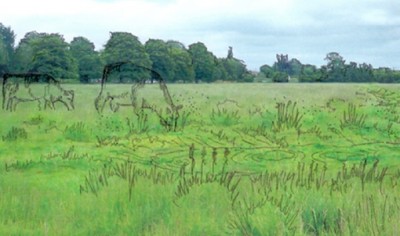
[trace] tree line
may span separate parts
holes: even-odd
[[[255,80],[261,81],[270,80],[274,82],[288,82],[293,79],[299,82],[367,82],[390,83],[400,83],[400,71],[385,67],[377,68],[373,68],[371,64],[363,63],[359,64],[355,62],[346,63],[343,57],[338,52],[331,52],[326,55],[325,60],[327,64],[322,66],[319,69],[317,66],[308,64],[302,64],[297,58],[289,59],[288,55],[280,54],[276,55],[277,61],[272,66],[266,65],[261,66],[259,74]]]
[[[56,78],[82,82],[86,83],[98,80],[102,75],[102,70],[105,65],[128,60],[130,63],[120,68],[119,72],[110,77],[115,82],[125,82],[129,80],[144,79],[152,81],[154,76],[150,71],[155,71],[168,82],[179,82],[183,83],[224,81],[247,82],[260,81],[283,82],[295,81],[302,82],[400,82],[400,72],[389,68],[374,68],[369,64],[364,63],[360,64],[353,62],[346,64],[345,60],[336,52],[328,53],[325,59],[327,63],[319,68],[313,65],[303,64],[296,58],[289,60],[288,55],[277,54],[276,61],[272,66],[266,65],[261,66],[259,72],[252,72],[248,70],[244,61],[234,57],[232,47],[229,47],[226,57],[218,58],[201,42],[193,43],[187,47],[179,41],[169,40],[150,39],[143,44],[139,41],[138,37],[128,32],[111,32],[110,36],[103,49],[97,51],[93,42],[82,36],[76,37],[69,43],[65,41],[63,35],[56,33],[41,33],[34,31],[28,32],[15,46],[15,35],[11,27],[7,27],[0,23],[0,76],[7,72],[35,72],[49,74]],[[150,70],[141,70],[137,68],[147,68]],[[130,65],[139,65],[135,67]]]
[[[63,35],[56,33],[39,33],[35,31],[26,33],[17,46],[15,46],[15,35],[12,29],[0,23],[0,75],[9,72],[35,72],[49,74],[56,78],[63,79],[76,80],[85,83],[101,78],[103,67],[108,64],[125,61],[130,63],[120,68],[120,72],[110,77],[116,82],[124,82],[128,80],[143,79],[154,80],[153,76],[150,71],[155,71],[168,82],[180,82],[184,83],[199,82],[213,82],[217,80],[228,81],[251,82],[253,77],[243,62],[233,56],[232,47],[228,52],[228,56],[224,58],[218,58],[201,42],[194,43],[185,48],[184,44],[173,40],[165,41],[157,39],[150,39],[143,45],[136,36],[127,32],[111,32],[110,37],[102,50],[96,52],[94,43],[84,37],[76,37],[69,43],[65,41]],[[142,70],[137,68],[148,68]]]

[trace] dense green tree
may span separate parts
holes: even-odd
[[[225,63],[226,58],[215,58],[216,64],[215,68],[214,69],[213,77],[215,81],[219,80],[220,81],[225,81],[229,80],[229,77],[227,72],[225,68],[226,61]]]
[[[34,42],[38,40],[46,34],[42,33],[39,33],[35,31],[32,31],[25,34],[24,39],[23,37],[16,48],[15,52],[13,68],[11,68],[15,71],[22,72],[26,72],[30,70],[32,66],[33,58],[33,48],[32,46]]]
[[[273,78],[274,72],[273,66],[272,68],[271,66],[264,64],[266,65],[262,65],[260,68],[260,72],[262,72],[265,76],[267,78]]]
[[[302,64],[298,59],[294,58],[289,61],[289,75],[293,77],[297,77],[300,76],[302,68]]]
[[[282,83],[286,82],[289,82],[289,77],[287,73],[281,72],[276,72],[275,74],[274,72],[273,81],[274,82]]]
[[[140,42],[138,38],[132,34],[127,32],[111,32],[110,38],[107,42],[104,49],[103,54],[104,59],[107,64],[119,62],[128,62],[130,63],[120,68],[120,73],[109,76],[111,80],[116,80],[119,82],[141,80],[146,79],[150,79],[151,75],[152,63],[148,54],[146,53],[144,45]]]
[[[320,79],[324,82],[344,82],[345,80],[344,73],[345,75],[345,61],[341,55],[340,57],[340,54],[336,52],[331,52],[326,55],[325,60],[327,61],[327,65],[322,68],[323,74],[322,78]]]
[[[30,71],[50,74],[56,78],[67,79],[78,79],[77,66],[73,58],[69,49],[69,44],[65,42],[63,36],[59,34],[46,34],[33,41],[31,45],[33,54],[32,63]]]
[[[230,58],[232,59],[227,58],[222,60],[221,61],[227,74],[227,78],[226,79],[230,81],[244,81],[245,77],[248,72],[248,71],[244,62],[235,58]]]
[[[219,64],[220,62],[223,66],[226,73],[226,80],[233,81],[243,82],[248,80],[247,76],[249,73],[246,66],[244,62],[238,59],[233,56],[233,51],[232,47],[229,47],[228,53],[227,57],[219,60]]]
[[[145,44],[145,49],[150,58],[152,62],[152,69],[158,73],[163,77],[165,81],[172,82],[176,81],[175,80],[175,75],[174,77],[175,67],[174,62],[169,51],[169,47],[164,41],[160,40],[153,39],[149,39]]]
[[[5,46],[3,41],[1,39],[0,42],[0,77],[9,70],[8,69],[7,63],[8,65],[8,59]]]
[[[75,37],[70,44],[70,49],[71,53],[78,65],[79,77],[79,81],[86,83],[92,79],[101,78],[103,64],[100,59],[99,53],[95,51],[95,47],[93,43],[87,39],[83,37]]]
[[[173,48],[178,49],[187,50],[184,44],[178,41],[174,40],[168,40],[166,43],[169,48]]]
[[[272,68],[264,68],[264,73],[270,78],[274,78],[274,81],[279,82],[284,82],[289,79],[287,78],[294,77],[300,77],[302,69],[302,64],[298,59],[294,58],[290,60],[289,59],[288,55],[280,54],[276,54],[277,61],[273,64]],[[286,78],[285,80],[283,74],[286,74]]]
[[[302,82],[319,82],[322,76],[322,73],[320,69],[318,69],[315,65],[305,64],[307,65],[302,65],[301,72],[299,76],[299,81]]]
[[[7,27],[0,23],[0,76],[5,72],[9,70],[12,63],[14,52],[15,35],[11,27]]]
[[[170,56],[174,63],[174,78],[171,80],[175,82],[181,81],[185,83],[188,82],[194,82],[195,74],[191,56],[184,46],[184,45],[179,42],[175,41],[168,41],[167,44]]]
[[[77,66],[73,58],[69,49],[69,44],[65,42],[63,36],[59,34],[38,33],[34,31],[26,34],[17,47],[14,63],[14,70],[22,72],[38,72],[50,74],[56,78],[67,79],[78,79]]]
[[[203,43],[200,42],[192,44],[189,47],[189,52],[191,55],[192,60],[195,73],[195,81],[196,83],[200,81],[208,82],[212,82],[215,81],[215,70],[217,66],[216,62],[215,57],[212,53],[208,51],[207,47],[203,44]]]
[[[290,71],[290,66],[288,57],[287,53],[286,55],[282,54],[277,54],[276,56],[277,60],[274,64],[273,67],[276,72],[280,72],[285,73],[288,75]]]
[[[393,70],[389,68],[385,67],[381,67],[381,68],[374,69],[373,72],[374,81],[382,83],[399,83],[400,81],[400,71]]]
[[[374,81],[373,68],[371,64],[363,63],[361,64],[360,64],[358,68],[359,74],[359,79],[355,82],[370,82]]]
[[[360,74],[358,68],[358,64],[355,62],[350,62],[350,63],[345,65],[345,72],[344,77],[345,77],[344,81],[349,81],[360,82],[361,78],[360,79]]]

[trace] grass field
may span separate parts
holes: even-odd
[[[168,85],[175,105],[182,105],[178,116],[167,110],[167,105],[157,85],[148,85],[139,92],[159,113],[146,109],[135,112],[130,108],[122,106],[116,113],[106,109],[100,114],[95,110],[94,101],[99,91],[99,85],[64,85],[75,92],[75,110],[68,112],[62,104],[57,104],[56,109],[39,110],[35,103],[20,103],[15,112],[0,111],[0,235],[400,235],[400,227],[400,85],[352,84],[194,84],[188,85]],[[176,131],[171,131],[162,121],[176,120]],[[125,89],[123,85],[108,85],[108,91],[121,91]]]

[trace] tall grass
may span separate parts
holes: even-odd
[[[400,172],[398,156],[400,139],[396,132],[400,130],[398,122],[399,111],[394,105],[398,99],[397,90],[384,86],[371,90],[369,85],[268,85],[206,84],[202,85],[170,85],[170,94],[182,94],[177,102],[183,105],[174,133],[160,123],[159,117],[151,112],[135,113],[130,109],[121,109],[116,113],[96,114],[92,101],[98,93],[98,85],[67,85],[76,90],[76,110],[72,112],[61,110],[33,111],[22,103],[14,113],[2,112],[0,151],[0,235],[398,235],[400,218],[399,186]],[[151,84],[144,92],[150,104],[161,104],[163,98]],[[177,118],[163,108],[161,114],[171,124]],[[110,85],[111,89],[119,90],[123,85]]]

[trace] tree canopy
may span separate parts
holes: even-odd
[[[200,81],[209,82],[213,82],[215,79],[213,75],[214,75],[214,71],[216,68],[216,62],[215,57],[207,48],[203,43],[199,42],[189,45],[189,52],[192,58],[193,65],[195,73],[195,81],[196,83]]]
[[[95,50],[95,46],[92,42],[87,39],[83,37],[76,37],[70,42],[70,47],[71,53],[74,59],[78,66],[79,76],[80,81],[86,83],[93,79],[97,79],[101,77],[103,64],[100,57],[99,53]]]
[[[122,67],[119,74],[114,76],[110,76],[110,78],[118,81],[119,82],[132,81],[136,80],[149,79],[151,78],[152,61],[151,61],[150,57],[146,51],[144,45],[139,41],[138,37],[130,33],[126,32],[111,32],[110,38],[107,42],[104,49],[103,53],[103,57],[106,64],[109,64],[119,62],[131,62]]]
[[[77,79],[77,66],[72,56],[68,43],[66,43],[62,35],[58,34],[49,34],[45,33],[29,32],[25,36],[21,41],[16,50],[16,53],[13,68],[20,71],[33,72],[37,72],[49,74],[56,78],[67,79]]]
[[[255,81],[274,82],[372,82],[395,83],[400,82],[400,71],[388,68],[375,68],[369,63],[348,62],[337,52],[328,52],[324,59],[326,64],[319,67],[308,64],[303,64],[296,58],[290,58],[288,54],[276,54],[276,61],[271,65],[262,65],[259,69],[258,75],[248,70],[245,62],[234,55],[233,47],[229,46],[226,57],[217,58],[202,42],[192,43],[187,47],[181,42],[174,40],[148,39],[144,45],[138,37],[129,32],[111,32],[108,40],[102,50],[96,50],[94,43],[82,36],[75,36],[70,43],[66,42],[63,35],[58,33],[45,33],[33,31],[26,33],[19,43],[15,45],[16,36],[11,27],[0,24],[0,76],[7,72],[38,72],[51,74],[55,78],[75,80],[86,83],[100,78],[104,65],[113,63],[124,62],[118,71],[114,71],[109,78],[115,82],[127,82],[137,80],[155,80],[155,74],[160,74],[166,82],[209,82],[221,81],[240,82],[251,82]]]
[[[164,41],[160,40],[152,39],[150,39],[146,42],[145,47],[146,52],[149,56],[152,63],[152,70],[156,71],[157,72],[163,77],[165,81],[174,81],[174,62],[169,52],[169,48],[168,46]]]
[[[8,71],[13,59],[14,53],[15,34],[11,28],[12,27],[7,27],[0,23],[0,76],[3,73]]]

